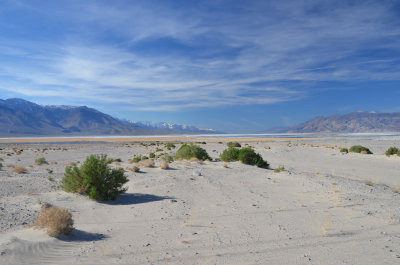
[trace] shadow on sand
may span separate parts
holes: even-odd
[[[130,193],[126,193],[118,196],[117,200],[113,201],[109,201],[103,202],[100,203],[111,205],[129,205],[146,203],[168,199],[175,199],[172,197],[164,196],[160,196],[148,194],[144,194],[136,193],[134,194]]]
[[[98,241],[107,238],[108,236],[98,233],[93,233],[87,232],[77,229],[75,229],[72,233],[71,235],[67,236],[59,237],[58,239],[62,241],[69,242],[81,242],[94,241]]]

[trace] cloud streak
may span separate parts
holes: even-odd
[[[140,1],[134,5],[124,1],[93,1],[82,3],[76,1],[60,2],[60,5],[43,4],[41,8],[32,9],[28,1],[8,2],[8,9],[15,13],[28,12],[33,17],[40,16],[39,24],[58,23],[62,27],[48,26],[48,32],[36,32],[39,36],[24,38],[12,35],[0,38],[0,90],[17,93],[23,96],[38,96],[47,97],[68,96],[70,103],[89,101],[120,104],[128,109],[151,111],[176,111],[195,108],[208,108],[252,104],[271,104],[302,99],[317,89],[320,82],[335,81],[347,82],[375,80],[400,80],[400,61],[396,58],[400,53],[400,37],[399,17],[393,9],[393,1],[361,1],[351,4],[343,1],[339,4],[328,1],[287,1],[274,4],[254,0],[246,6],[240,1],[217,1],[211,4],[201,1],[195,4],[183,4],[178,8],[167,1]],[[23,26],[16,20],[12,20],[10,25],[17,29]],[[0,21],[1,28],[5,21]]]

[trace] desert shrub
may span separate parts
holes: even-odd
[[[134,172],[139,172],[140,170],[141,169],[137,166],[133,166],[131,170]]]
[[[111,169],[108,164],[107,156],[103,154],[100,155],[90,155],[80,167],[75,166],[66,168],[64,177],[62,181],[64,190],[68,192],[75,192],[88,195],[92,199],[104,201],[111,200],[115,200],[119,194],[124,193],[127,189],[122,187],[129,180],[125,177],[123,168]]]
[[[400,150],[398,148],[394,147],[391,147],[385,152],[386,156],[390,156],[396,154],[400,155]]]
[[[145,167],[154,167],[155,163],[154,160],[150,159],[148,159],[140,161],[139,165]]]
[[[279,166],[278,168],[274,169],[274,173],[279,173],[285,171],[285,170],[284,166]]]
[[[150,153],[149,156],[149,158],[155,158],[155,154],[154,153]]]
[[[239,158],[239,149],[233,147],[229,147],[229,148],[224,150],[220,156],[221,160],[225,162],[237,161]]]
[[[258,153],[255,153],[255,152],[252,148],[248,147],[249,148],[244,148],[239,150],[239,154],[238,158],[242,163],[250,165],[256,165],[257,167],[264,168],[269,168],[269,164],[265,161],[263,159]]]
[[[42,208],[41,213],[37,217],[36,222],[32,225],[41,228],[46,228],[49,236],[55,237],[59,237],[63,235],[67,235],[71,234],[74,229],[73,224],[72,214],[65,208],[61,208],[54,206],[46,208]]]
[[[41,157],[37,159],[36,158],[35,163],[37,165],[48,164],[48,163],[44,157]]]
[[[196,158],[202,161],[206,160],[207,159],[211,159],[206,151],[202,148],[196,145],[192,144],[183,144],[178,150],[176,153],[176,159],[185,159]]]
[[[2,169],[3,165],[4,164],[0,163],[0,171]]]
[[[142,158],[140,157],[142,156],[136,156],[138,157],[134,157],[131,161],[135,163],[136,163],[140,162]]]
[[[173,162],[173,160],[174,160],[172,156],[168,154],[163,154],[165,155],[161,158],[164,160],[168,162],[169,163]]]
[[[224,163],[223,166],[224,168],[228,168],[228,164],[226,163]]]
[[[349,152],[348,148],[341,148],[340,151],[342,153],[348,153]]]
[[[170,150],[176,147],[173,143],[166,143],[165,146],[168,150]]]
[[[359,145],[354,145],[356,146],[352,146],[349,150],[350,152],[361,153],[363,151],[364,151],[368,154],[372,154],[372,152],[367,148],[363,146]]]
[[[13,172],[19,174],[26,173],[26,171],[27,171],[25,167],[19,166],[17,166],[13,168]]]
[[[168,162],[166,160],[162,160],[162,161],[159,167],[161,168],[159,169],[168,169],[169,167]]]
[[[227,146],[231,148],[237,147],[235,148],[240,148],[241,146],[241,144],[237,142],[229,142],[228,141]]]
[[[165,150],[158,148],[156,148],[155,152],[161,152]]]
[[[150,158],[146,156],[142,156],[141,159],[142,160],[146,160]]]

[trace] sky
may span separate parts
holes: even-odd
[[[317,116],[347,113],[360,110],[386,112],[400,112],[400,1],[345,1],[316,0],[270,1],[214,0],[210,1],[166,0],[86,0],[0,0],[0,98],[22,98],[42,105],[86,105],[116,117],[137,121],[169,122],[189,124],[202,128],[210,128],[225,132],[236,133],[260,132],[270,128],[290,126]]]

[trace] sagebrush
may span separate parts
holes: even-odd
[[[186,159],[188,160],[192,158],[196,158],[199,160],[203,161],[209,159],[207,160],[212,160],[206,151],[206,150],[196,145],[192,144],[183,144],[178,150],[175,155],[176,159]]]
[[[352,146],[349,150],[351,152],[358,153],[362,153],[360,152],[364,151],[368,154],[372,154],[372,152],[366,147],[359,145],[354,145],[356,146]]]
[[[107,156],[104,154],[99,155],[90,155],[80,167],[75,166],[71,167],[66,167],[64,177],[62,181],[63,189],[68,192],[74,192],[88,195],[91,199],[103,201],[115,200],[119,194],[126,192],[127,189],[122,186],[129,181],[124,174],[124,170],[121,168],[113,169],[109,167]]]

